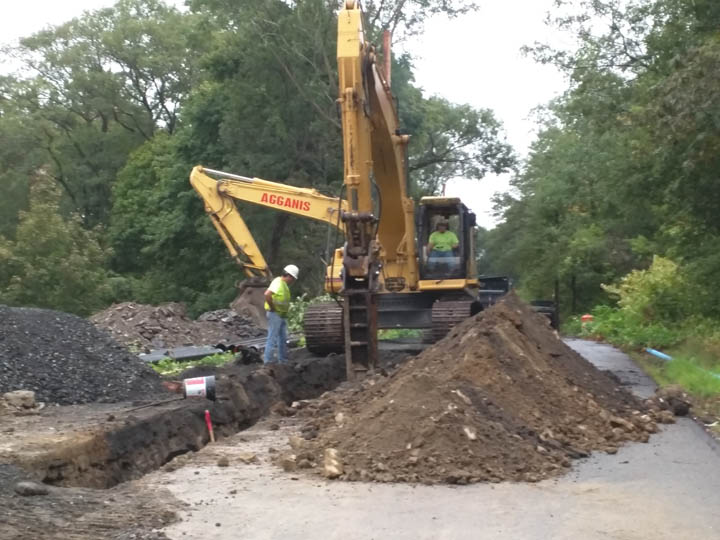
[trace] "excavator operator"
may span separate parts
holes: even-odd
[[[436,225],[436,230],[430,235],[427,248],[428,248],[429,257],[435,258],[454,257],[453,250],[458,247],[459,241],[455,233],[449,230],[449,224],[447,218],[441,218]]]

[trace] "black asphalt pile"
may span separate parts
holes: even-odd
[[[187,314],[185,306],[180,303],[169,303],[156,306],[128,302],[114,305],[94,315],[90,319],[96,326],[109,332],[119,342],[137,351],[194,345],[208,345],[212,346],[222,343],[230,343],[265,335],[264,331],[256,326],[251,320],[230,309],[222,309],[204,313],[196,320],[192,320]]]
[[[135,355],[116,342],[105,332],[98,329],[85,319],[58,311],[30,308],[13,308],[0,305],[0,394],[16,390],[32,390],[39,401],[66,405],[95,402],[111,402],[162,397],[165,393],[159,376]]]

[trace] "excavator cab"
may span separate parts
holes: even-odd
[[[420,280],[441,280],[466,278],[468,273],[468,260],[473,258],[473,229],[476,223],[475,215],[457,198],[441,197],[422,197],[417,210],[416,218]]]

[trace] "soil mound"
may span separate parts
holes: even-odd
[[[592,449],[614,452],[623,441],[645,441],[657,427],[651,417],[641,412],[641,403],[563,343],[543,318],[512,294],[498,304],[455,327],[448,336],[386,377],[378,375],[349,390],[333,393],[300,412],[312,417],[301,431],[307,440],[290,440],[296,462],[329,476],[349,480],[369,480],[390,482],[459,483],[508,480],[535,481],[557,474],[570,465],[570,459],[587,456]]]
[[[73,404],[99,401],[113,402],[146,397],[153,397],[164,392],[158,375],[136,356],[117,343],[108,335],[80,317],[51,310],[0,306],[0,394],[16,390],[33,390],[38,401],[62,404]]]
[[[195,321],[188,317],[185,306],[179,303],[170,303],[154,306],[128,302],[114,305],[94,315],[90,319],[96,326],[108,331],[119,342],[136,349],[154,349],[192,345],[215,345],[221,343],[230,343],[241,340],[265,335],[264,331],[256,326],[251,320],[230,309],[223,309],[204,313]]]

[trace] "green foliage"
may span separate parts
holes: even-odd
[[[22,64],[21,77],[0,77],[0,233],[5,239],[0,252],[8,264],[0,269],[0,276],[16,275],[20,211],[28,208],[29,174],[40,167],[62,191],[54,212],[87,234],[80,244],[102,246],[102,256],[84,251],[72,261],[85,269],[78,273],[96,293],[78,294],[78,286],[68,285],[68,298],[45,296],[52,304],[82,313],[102,306],[101,298],[156,303],[172,300],[186,302],[192,314],[229,303],[235,292],[234,283],[244,276],[232,262],[187,178],[196,163],[339,195],[343,171],[342,140],[337,108],[336,28],[338,4],[321,0],[228,2],[224,0],[194,0],[182,11],[159,0],[120,0],[115,4],[21,39],[20,45],[3,50]],[[402,125],[413,135],[409,158],[414,195],[438,192],[451,177],[462,175],[478,179],[489,172],[509,171],[516,163],[511,149],[503,140],[502,127],[491,111],[424,97],[413,81],[412,56],[404,55],[393,59],[393,88],[399,99]],[[322,259],[341,242],[325,225],[243,204],[240,209],[274,272],[291,262],[301,267],[302,276],[294,292],[312,297],[321,293],[325,269]],[[458,16],[477,7],[466,0],[412,0],[399,9],[396,3],[370,1],[366,6],[367,35],[377,39],[385,28],[392,29],[396,37],[416,35],[431,14]],[[25,269],[22,286],[2,289],[7,302],[37,302],[44,280]]]
[[[302,295],[292,299],[289,307],[287,320],[288,326],[289,333],[303,333],[303,319],[305,311],[311,302],[308,298],[306,294],[302,294]]]
[[[559,1],[550,23],[573,34],[577,49],[565,51],[539,46],[532,50],[540,61],[554,63],[568,74],[570,84],[565,94],[548,105],[539,117],[541,130],[523,170],[513,179],[514,194],[498,198],[496,209],[503,222],[487,235],[483,261],[496,271],[510,272],[529,297],[541,297],[558,290],[564,315],[583,312],[612,300],[600,285],[616,281],[633,270],[648,268],[654,254],[681,264],[680,290],[665,289],[646,310],[657,310],[661,320],[678,320],[691,314],[720,318],[720,290],[713,284],[720,267],[720,234],[718,197],[711,196],[720,189],[720,126],[716,88],[720,62],[720,44],[714,24],[720,16],[717,2],[680,0],[635,0],[615,2],[589,0],[580,2]],[[647,311],[643,317],[657,316]]]
[[[230,352],[207,356],[195,361],[189,361],[185,362],[166,357],[158,362],[151,364],[151,367],[158,373],[162,375],[173,375],[198,366],[211,366],[220,367],[232,362],[234,359],[234,354]]]
[[[151,364],[151,367],[158,373],[162,375],[169,375],[183,370],[185,366],[181,366],[177,361],[168,357],[164,357],[159,361]]]
[[[566,325],[566,330],[582,337],[599,337],[620,347],[637,348],[647,347],[664,348],[679,344],[688,334],[688,329],[697,323],[687,324],[692,313],[691,304],[692,290],[686,280],[681,267],[668,259],[654,256],[653,262],[647,270],[634,270],[622,278],[614,285],[603,285],[604,289],[618,301],[618,308],[602,305],[592,310],[594,318],[592,322],[582,324],[577,317],[571,319]]]
[[[401,111],[402,119],[411,133],[409,169],[416,194],[440,194],[450,179],[457,177],[481,179],[488,173],[499,174],[511,171],[516,165],[516,158],[511,146],[502,141],[502,126],[490,110],[477,110],[467,105],[455,105],[439,97],[424,98],[412,87],[405,91],[396,89],[401,99],[405,97]]]
[[[327,293],[322,294],[322,295],[311,298],[309,298],[307,294],[302,294],[292,299],[290,305],[288,313],[288,328],[290,333],[303,334],[303,320],[305,312],[308,306],[321,302],[332,301],[334,297]]]
[[[685,335],[682,328],[676,325],[645,321],[629,312],[605,306],[600,306],[592,311],[594,319],[591,323],[587,323],[578,334],[582,337],[589,337],[600,338],[612,344],[623,348],[640,349],[646,347],[658,348],[662,349],[676,345],[682,341]]]
[[[585,332],[585,326],[582,322],[580,316],[574,315],[575,316],[570,316],[562,320],[560,330],[562,335],[574,337],[587,337],[589,334],[589,332]]]
[[[116,173],[124,165],[129,153],[159,130],[173,132],[179,124],[179,105],[189,92],[195,71],[193,62],[205,41],[193,41],[194,18],[156,0],[121,0],[113,7],[86,13],[81,17],[22,39],[19,47],[5,51],[24,64],[25,79],[5,81],[0,107],[13,108],[24,120],[13,135],[13,140],[29,142],[30,155],[17,159],[20,170],[41,159],[48,173],[64,189],[63,211],[80,213],[86,225],[107,224],[111,205],[110,194]],[[191,45],[197,54],[188,54]]]
[[[112,265],[114,270],[130,278],[128,283],[133,299],[146,303],[159,303],[167,301],[184,301],[193,315],[229,303],[235,293],[234,283],[241,276],[205,213],[200,199],[189,186],[190,165],[177,151],[178,139],[161,132],[132,154],[127,164],[119,173],[113,192],[114,201],[108,237],[114,250]]]
[[[378,339],[383,340],[408,339],[418,339],[422,337],[423,331],[419,329],[404,329],[400,328],[398,329],[383,329],[378,331]]]
[[[381,37],[380,30],[390,30],[395,41],[402,41],[406,38],[421,33],[426,20],[433,15],[441,14],[449,18],[453,18],[479,9],[479,5],[472,0],[449,1],[445,0],[413,0],[405,1],[399,4],[387,3],[383,0],[367,0],[362,2],[365,18],[369,24],[370,37],[378,43]]]
[[[72,215],[65,220],[59,213],[60,192],[42,171],[36,177],[31,188],[30,209],[21,213],[14,241],[0,237],[0,303],[18,306],[29,306],[51,308],[86,316],[105,306],[109,296],[108,274],[104,268],[105,261],[110,252],[100,244],[98,231],[85,229],[78,216]]]
[[[627,317],[646,322],[650,321],[667,322],[678,321],[692,314],[692,289],[681,268],[671,260],[656,256],[648,270],[634,270],[622,278],[617,285],[604,285],[604,289],[613,296],[617,296],[620,309]]]

